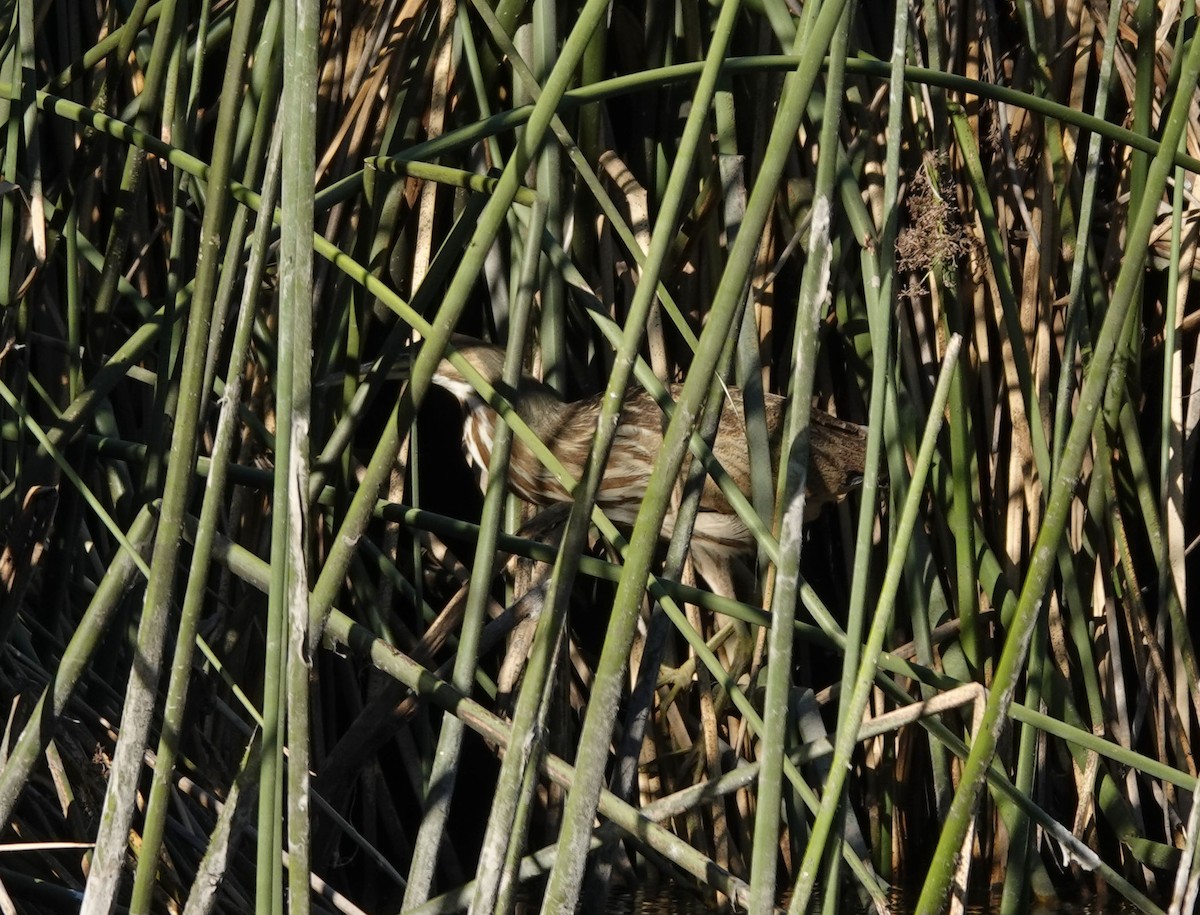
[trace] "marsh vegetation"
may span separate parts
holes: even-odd
[[[1197,262],[1200,51],[1192,3],[793,2],[360,2],[15,0],[0,7],[0,691],[6,720],[0,775],[0,911],[422,911],[504,912],[535,898],[546,912],[604,911],[610,888],[657,876],[738,911],[886,906],[890,887],[905,886],[922,913],[984,898],[1006,913],[1082,890],[1151,911],[1193,912],[1199,875],[1195,753],[1200,693],[1189,592],[1195,536]],[[485,497],[460,453],[461,409],[432,380],[453,332],[507,345],[506,384],[482,386],[528,453],[551,451],[503,401],[522,370],[568,400],[678,384],[637,520],[614,526],[583,497],[547,517],[505,492],[508,432],[497,433]],[[743,408],[747,485],[724,492],[754,548],[730,560],[728,581],[686,560],[698,473],[680,477],[691,433],[713,423],[735,387]],[[868,428],[855,491],[805,516],[810,408]],[[771,394],[789,397],[775,469],[764,415]],[[598,422],[598,461],[615,422]]]

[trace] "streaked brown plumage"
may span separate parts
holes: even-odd
[[[516,411],[577,480],[582,474],[596,430],[601,395],[570,403],[561,402],[550,388],[530,376],[523,376],[516,392],[502,384],[503,349],[456,335],[453,346],[512,404]],[[640,388],[628,390],[597,503],[616,524],[632,526],[639,510],[654,462],[662,446],[663,413],[650,395]],[[841,498],[861,481],[865,455],[866,429],[816,410],[812,414],[806,520],[814,518],[826,505]],[[496,415],[450,361],[443,359],[434,376],[435,383],[452,393],[467,411],[462,442],[470,462],[485,485]],[[711,477],[705,483],[694,531],[693,553],[698,545],[719,554],[742,554],[752,549],[754,540]],[[714,454],[741,491],[749,495],[749,467],[740,389],[729,388],[713,447]],[[521,499],[544,506],[571,501],[564,488],[519,439],[514,439],[509,469],[509,486]],[[766,418],[772,449],[772,467],[776,469],[787,401],[784,397],[767,394]],[[671,536],[675,513],[670,510],[664,523],[663,536]]]

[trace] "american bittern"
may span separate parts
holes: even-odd
[[[515,391],[502,384],[504,349],[456,334],[454,347],[511,405],[575,478],[580,479],[590,450],[600,410],[600,395],[564,404],[546,384],[524,375]],[[662,447],[664,415],[649,393],[637,387],[627,391],[619,424],[596,502],[617,525],[633,526],[655,461]],[[810,455],[805,518],[812,521],[826,505],[841,499],[861,481],[865,456],[866,429],[814,409],[810,426]],[[754,539],[711,477],[706,479],[690,547],[701,575],[714,568],[710,563],[739,557],[753,550]],[[469,462],[485,486],[497,415],[448,359],[442,359],[432,380],[455,396],[466,411],[462,442]],[[750,492],[750,470],[741,391],[730,387],[713,445],[713,453],[742,493]],[[543,507],[570,502],[571,498],[558,480],[518,438],[514,440],[509,467],[509,488],[523,500]],[[777,468],[787,400],[782,396],[766,394],[766,420],[772,453],[772,466]],[[670,537],[674,527],[674,509],[664,519],[663,536]]]

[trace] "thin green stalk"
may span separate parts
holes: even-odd
[[[313,234],[321,7],[317,0],[296,0],[284,5],[283,144],[286,152],[281,182],[282,235],[280,273],[277,414],[283,421],[277,425],[272,513],[272,573],[277,573],[268,597],[268,613],[284,620],[287,745],[289,756],[286,783],[289,912],[308,915],[311,858],[309,845],[310,671],[314,646],[308,631],[309,477],[314,303]],[[266,806],[260,796],[259,814],[261,823]],[[266,909],[260,892],[257,902],[260,912]],[[272,748],[264,743],[264,759]]]
[[[1127,455],[1127,463],[1135,478],[1134,484],[1141,512],[1140,518],[1145,528],[1147,539],[1151,544],[1163,544],[1167,538],[1159,515],[1160,505],[1151,488],[1149,466],[1141,440],[1141,435],[1133,406],[1128,398],[1124,398],[1119,408],[1118,424],[1123,447]],[[1200,683],[1200,669],[1188,624],[1188,618],[1183,610],[1171,579],[1163,605],[1166,611],[1165,618],[1159,617],[1161,628],[1169,621],[1174,642],[1175,653],[1182,668],[1184,683]],[[1179,697],[1180,705],[1190,704],[1200,714],[1200,691],[1185,687]]]
[[[834,756],[821,804],[798,875],[789,910],[794,915],[805,912],[814,891],[819,865],[835,814],[840,804],[858,729],[873,685],[879,657],[884,641],[888,636],[908,544],[915,526],[936,441],[942,424],[952,376],[956,367],[962,339],[955,335],[947,344],[943,364],[913,471],[911,485],[901,514],[871,627],[854,682],[853,694],[839,720]]]
[[[846,660],[856,655],[861,644],[870,571],[871,545],[880,490],[879,470],[883,448],[885,394],[892,361],[892,316],[895,280],[895,245],[899,227],[900,152],[902,147],[904,86],[902,75],[908,40],[908,11],[897,7],[893,21],[891,75],[889,83],[888,123],[884,175],[883,224],[880,228],[878,244],[878,294],[869,317],[873,361],[869,408],[868,437],[854,553],[855,559],[846,627],[847,639]]]
[[[887,423],[896,421],[886,415],[888,402],[887,391],[893,363],[892,320],[895,296],[895,250],[899,227],[900,154],[903,144],[903,120],[905,88],[902,76],[908,48],[908,10],[896,5],[893,21],[885,150],[882,222],[878,232],[878,246],[873,252],[868,244],[863,244],[864,273],[876,280],[876,284],[866,284],[872,365],[868,412],[868,436],[864,461],[864,475],[853,550],[854,563],[847,614],[843,671],[858,669],[866,617],[866,604],[871,575],[872,545],[881,490],[880,469]],[[839,722],[849,713],[839,701]]]
[[[1045,482],[1051,478],[1051,466],[1046,431],[1035,388],[1029,354],[1022,326],[1006,250],[1000,234],[996,215],[972,127],[961,106],[951,105],[950,111],[954,135],[964,159],[965,170],[972,187],[978,216],[983,225],[986,244],[1002,307],[1005,328],[1016,373],[1033,452],[1034,465],[1040,479]]]
[[[567,378],[567,341],[566,288],[561,274],[553,269],[547,258],[542,263],[540,282],[540,316],[538,336],[543,368],[543,381],[560,394],[565,393]],[[571,190],[566,179],[563,147],[551,141],[542,146],[536,164],[536,184],[540,197],[546,205],[546,232],[558,239],[563,239],[566,204]],[[532,7],[533,72],[540,83],[550,72],[557,54],[560,28],[557,0],[533,0]]]
[[[1132,14],[1132,25],[1137,37],[1134,53],[1134,92],[1132,100],[1132,131],[1145,137],[1153,134],[1152,113],[1159,96],[1155,89],[1158,63],[1157,52],[1156,3],[1152,0],[1138,0]],[[1138,150],[1133,153],[1129,169],[1129,188],[1131,200],[1139,200],[1146,187],[1149,160],[1145,152]]]
[[[1091,230],[1099,174],[1101,134],[1094,132],[1090,136],[1085,160],[1084,181],[1081,195],[1065,324],[1062,361],[1064,368],[1061,374],[1056,399],[1056,411],[1054,419],[1054,462],[1059,463],[1068,425],[1068,419],[1075,379],[1074,365],[1079,338],[1084,320],[1085,268],[1089,260]],[[1107,107],[1116,42],[1110,40],[1104,44],[1093,109],[1096,117],[1102,117]],[[1106,27],[1108,35],[1115,35],[1119,26],[1121,4],[1111,4]]]
[[[1033,862],[1037,849],[1034,840],[1035,831],[1028,817],[1020,817],[1010,838],[1008,859],[1000,906],[1001,915],[1015,915],[1029,909],[1029,877],[1034,872]],[[1041,735],[1035,728],[1025,724],[1021,729],[1014,787],[1027,796],[1032,796],[1034,783],[1038,773],[1038,758]],[[1045,673],[1047,633],[1041,628],[1035,635],[1031,646],[1027,689],[1023,705],[1036,711],[1043,702]]]
[[[7,23],[12,41],[0,62],[0,76],[17,89],[0,99],[0,134],[3,138],[0,151],[0,166],[5,176],[16,176],[20,169],[20,152],[23,131],[23,109],[34,110],[27,97],[32,87],[31,81],[22,79],[26,65],[22,48],[33,44],[33,3],[7,4]],[[14,343],[26,346],[29,327],[29,297],[23,297],[18,301],[14,295],[17,285],[16,273],[19,265],[16,259],[22,240],[23,230],[18,220],[19,195],[8,193],[0,197],[0,305],[9,325]],[[14,480],[24,469],[20,459],[14,457],[10,466],[3,468]],[[25,392],[18,387],[18,397],[23,398]]]
[[[1187,716],[1187,672],[1195,667],[1189,631],[1177,627],[1186,579],[1183,521],[1184,511],[1182,486],[1184,481],[1182,395],[1183,357],[1179,338],[1182,319],[1182,308],[1186,303],[1193,270],[1183,271],[1183,204],[1196,185],[1193,179],[1178,167],[1174,170],[1170,256],[1166,288],[1166,305],[1164,318],[1163,371],[1160,418],[1158,492],[1164,534],[1156,542],[1161,545],[1157,557],[1159,572],[1157,585],[1160,604],[1169,607],[1176,647],[1177,686],[1184,685],[1176,694],[1177,714]],[[1190,251],[1187,259],[1193,269],[1197,228],[1194,222],[1188,234]],[[1195,11],[1193,2],[1188,2],[1182,13],[1182,22],[1192,18]]]
[[[0,79],[4,80],[6,92],[0,92],[0,123],[4,132],[4,149],[0,150],[0,163],[6,175],[17,174],[21,124],[14,101],[18,100],[20,92],[30,90],[28,80],[19,79],[23,64],[14,46],[0,61]],[[15,231],[17,220],[17,197],[7,192],[0,200],[0,306],[11,307],[13,303],[13,259],[17,252],[17,239]],[[24,11],[32,20],[32,5],[24,4],[25,10],[16,4],[7,5],[8,14],[7,29],[20,30]]]
[[[33,237],[35,253],[41,248],[40,258],[45,256],[46,237],[45,208],[39,204],[45,197],[42,156],[42,120],[38,116],[32,80],[22,80],[22,90],[19,108],[20,118],[12,117],[11,125],[15,131],[19,127],[24,145],[24,153],[20,170],[29,195],[33,202],[29,209],[29,229]],[[18,65],[23,73],[34,73],[37,68],[35,45],[37,40],[35,5],[31,0],[17,0],[14,12],[17,22],[17,45],[9,60],[15,71]],[[3,234],[4,273],[10,275],[9,257],[16,252],[16,239],[9,234],[14,225],[10,222]],[[13,276],[4,274],[0,278],[7,298]],[[6,170],[5,176],[17,177],[19,171],[14,168],[11,172]],[[8,154],[15,159],[18,151],[15,146]],[[14,163],[10,160],[5,162],[6,169]],[[8,217],[16,216],[9,207]]]
[[[1084,161],[1084,176],[1074,240],[1073,260],[1062,344],[1061,368],[1053,419],[1052,458],[1055,469],[1060,465],[1067,435],[1076,377],[1075,365],[1082,338],[1086,333],[1087,312],[1085,294],[1089,281],[1085,274],[1090,263],[1093,267],[1090,279],[1093,290],[1098,288],[1093,247],[1090,241],[1099,175],[1101,134],[1093,132],[1090,137]],[[1087,697],[1089,717],[1094,728],[1102,728],[1106,717],[1089,628],[1091,601],[1081,591],[1068,544],[1064,543],[1059,546],[1058,564],[1062,581],[1063,610],[1072,642],[1080,658],[1080,673]],[[1107,41],[1103,48],[1095,99],[1092,109],[1098,118],[1106,111],[1117,42]],[[1120,4],[1112,4],[1107,25],[1107,35],[1116,34],[1121,12]]]
[[[258,915],[282,915],[284,900],[282,857],[285,845],[283,812],[286,777],[284,766],[288,701],[289,611],[292,606],[292,577],[304,574],[303,561],[293,566],[293,525],[298,525],[301,518],[294,518],[291,489],[295,472],[292,419],[297,321],[289,295],[278,295],[278,349],[274,368],[276,412],[281,419],[276,428],[271,524],[271,583],[267,593],[268,613],[265,628],[264,651],[262,756],[258,783],[255,907]],[[289,155],[300,155],[294,145],[297,139],[285,100],[284,128]],[[286,165],[283,170],[284,199],[289,200],[296,189],[294,166]],[[290,261],[296,257],[294,235],[285,234],[281,254]],[[284,44],[294,41],[293,23],[283,22]],[[289,80],[285,78],[284,96],[289,95]],[[307,410],[299,419],[307,424]],[[290,291],[292,277],[286,274]]]
[[[170,335],[164,335],[153,360],[158,375],[154,392],[153,417],[145,433],[146,440],[161,441],[168,418],[175,414],[178,389],[173,380],[182,346],[182,328],[176,323]],[[181,92],[179,84],[186,51],[186,29],[172,24],[177,17],[174,13],[165,24],[175,32],[162,92],[164,100],[161,119],[164,131],[169,130],[184,146],[191,137],[182,127],[186,119],[180,113],[187,100]],[[169,251],[167,257],[167,300],[172,303],[182,281],[178,267],[184,260],[184,248],[189,242],[187,228],[187,212],[183,204],[185,198],[184,177],[178,170],[172,169],[169,199],[172,207]],[[165,455],[160,453],[145,465],[141,487],[147,499],[161,491]],[[215,317],[214,324],[219,325],[222,319]],[[219,304],[214,310],[215,315],[220,313]]]
[[[541,243],[551,208],[539,205],[533,210],[526,235],[527,245],[517,286],[511,328],[514,344],[526,338],[530,327],[535,288],[540,288],[539,275],[545,277],[548,259],[543,256]],[[516,892],[520,882],[515,878],[535,802],[537,775],[537,760],[525,769],[525,782],[519,792],[520,800],[514,813],[513,837],[510,841],[497,895],[496,911],[505,915],[514,910]],[[505,366],[510,378],[515,379],[520,376],[523,366],[522,351],[519,345],[514,345]],[[543,708],[548,710],[551,701],[549,694],[553,686],[553,677],[548,677],[546,683],[547,693],[543,699]],[[561,657],[564,648],[560,631],[559,642],[554,651],[556,657]],[[534,755],[546,752],[546,748],[540,746],[534,749]],[[507,475],[507,465],[498,470]],[[541,329],[547,329],[544,320]],[[498,532],[499,518],[495,525]]]
[[[743,310],[737,341],[736,376],[741,388],[749,463],[751,504],[760,519],[774,518],[775,495],[769,435],[767,428],[759,322],[751,291],[747,294],[751,300]],[[735,240],[744,216],[746,200],[745,172],[748,156],[738,154],[734,97],[728,85],[714,99],[714,116],[717,124],[718,160],[724,206],[725,243]],[[769,565],[767,550],[760,543],[755,567],[761,581]]]
[[[589,106],[579,112],[576,131],[580,155],[584,162],[596,162],[603,151],[600,147],[605,114],[596,106]],[[600,81],[606,73],[609,59],[609,30],[599,28],[593,36],[581,63],[579,81],[582,86]],[[598,263],[599,259],[595,236],[585,232],[575,232],[572,239],[572,254],[579,263]],[[582,199],[576,202],[576,224],[588,224],[595,214],[588,201]]]
[[[185,591],[177,641],[163,714],[163,731],[156,754],[156,764],[143,828],[142,843],[131,904],[135,910],[150,910],[158,855],[164,833],[173,783],[175,759],[183,729],[187,694],[192,672],[192,646],[205,607],[212,544],[224,504],[230,457],[235,440],[237,407],[240,403],[245,364],[255,313],[258,286],[265,268],[271,222],[261,218],[255,226],[255,240],[246,269],[247,277],[229,361],[220,414],[210,459],[210,467],[193,554],[193,560]],[[277,191],[281,153],[280,134],[276,131],[267,165],[263,197],[264,204],[273,209]]]
[[[1086,332],[1085,271],[1089,263],[1096,263],[1090,238],[1099,176],[1101,135],[1093,131],[1088,143],[1074,244],[1074,251],[1063,338],[1060,377],[1055,400],[1056,405],[1053,420],[1052,464],[1059,466],[1068,429],[1076,377],[1075,364],[1082,336]],[[1063,607],[1072,641],[1080,658],[1080,671],[1087,696],[1089,717],[1095,729],[1102,727],[1106,717],[1088,623],[1091,602],[1083,597],[1068,546],[1065,542],[1059,548],[1059,567],[1062,578]],[[1097,117],[1103,116],[1107,106],[1117,42],[1107,41],[1103,48],[1093,111]],[[1106,29],[1109,36],[1117,33],[1121,11],[1120,4],[1111,4]],[[1093,289],[1099,283],[1093,269]]]
[[[79,395],[83,387],[82,370],[82,348],[84,317],[84,309],[80,286],[81,263],[79,253],[78,202],[73,200],[64,225],[66,306],[67,316],[67,343],[69,350],[68,384],[67,393],[69,400],[74,401]],[[4,281],[0,278],[0,289]]]
[[[229,865],[237,836],[250,818],[250,805],[244,796],[256,789],[261,759],[261,747],[255,739],[248,743],[235,777],[211,832],[208,844],[198,864],[195,878],[192,883],[191,890],[183,910],[183,915],[207,915],[215,908],[217,891]]]
[[[982,781],[1007,720],[1012,701],[1055,563],[1056,549],[1064,533],[1077,482],[1116,351],[1118,337],[1135,299],[1151,229],[1173,159],[1173,153],[1187,124],[1191,92],[1180,92],[1172,102],[1160,152],[1153,159],[1148,174],[1145,196],[1138,202],[1127,236],[1126,253],[1079,400],[1078,411],[1067,440],[1059,470],[1054,477],[1047,511],[1032,554],[1032,560],[996,671],[981,726],[964,769],[961,782],[940,837],[931,867],[917,904],[918,913],[940,912],[947,894],[955,859],[971,821]],[[1200,73],[1200,43],[1192,39],[1187,42],[1179,86],[1193,87]]]
[[[492,443],[488,480],[476,543],[472,578],[451,681],[456,688],[467,695],[475,678],[480,635],[488,602],[498,539],[506,495],[506,482],[512,435],[510,427],[503,423],[497,426]],[[445,716],[429,780],[430,790],[425,800],[424,815],[418,833],[403,903],[404,910],[421,905],[428,900],[438,853],[445,834],[447,820],[457,778],[463,731],[462,721],[453,716]],[[533,286],[541,251],[540,242],[544,218],[544,206],[534,205],[529,227],[521,283],[515,300],[510,331],[512,343],[506,355],[504,381],[515,388],[523,369],[523,342],[528,328]]]
[[[816,367],[821,311],[829,290],[833,249],[831,241],[837,156],[824,154],[818,161],[807,263],[799,295],[786,428],[781,447],[777,505],[779,509],[779,555],[767,643],[768,666],[764,702],[760,774],[751,866],[751,912],[766,915],[774,910],[783,779],[782,772],[789,713],[788,697],[792,689],[792,652],[799,583],[809,451],[809,419]],[[819,141],[819,150],[835,150],[842,119],[843,75],[851,11],[846,5],[829,44],[830,64]],[[840,861],[837,843],[831,846],[830,866],[836,874]]]
[[[117,282],[127,268],[126,257],[132,235],[130,204],[136,199],[145,163],[145,149],[135,145],[126,149],[120,192],[113,214],[101,277],[91,306],[93,326],[99,330],[99,351],[106,351],[107,325],[117,292]],[[139,108],[135,123],[136,129],[148,132],[154,130],[154,119],[159,113],[163,87],[173,54],[169,51],[178,39],[183,17],[176,14],[176,0],[165,0],[160,9],[160,17],[147,67],[144,87],[139,96]],[[113,85],[128,57],[139,28],[126,30],[115,58],[121,64],[110,69],[97,108],[104,109],[103,97]],[[130,17],[130,23],[141,23],[149,0],[139,0]]]
[[[228,208],[233,105],[223,107],[218,116],[217,140],[209,176],[209,194],[201,234],[200,255],[185,347],[177,416],[172,439],[173,461],[168,465],[160,528],[168,533],[156,539],[139,631],[138,663],[134,666],[126,696],[121,732],[116,748],[96,842],[95,857],[81,908],[88,915],[107,913],[113,905],[121,877],[121,862],[127,845],[135,795],[140,777],[143,752],[153,710],[174,586],[179,540],[175,533],[181,529],[198,441],[199,418],[206,395],[201,386],[209,339],[209,327]],[[225,94],[232,99],[238,91],[254,15],[255,2],[240,3],[225,79]]]

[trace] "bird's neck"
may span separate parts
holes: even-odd
[[[509,403],[524,420],[530,422],[542,413],[554,413],[562,409],[563,405],[550,387],[526,375],[521,380],[518,388],[514,389],[499,379],[487,379],[495,391]],[[440,382],[441,386],[451,392],[469,413],[474,414],[478,411],[494,412],[491,407],[470,384],[463,380],[449,379]]]

